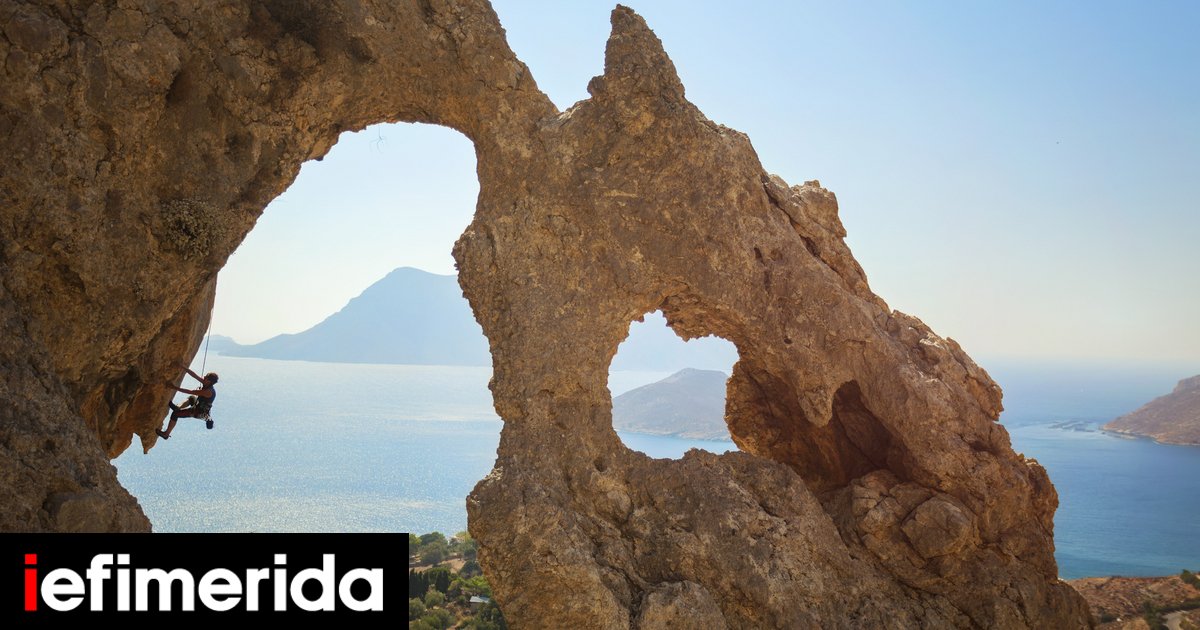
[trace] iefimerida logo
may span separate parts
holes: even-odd
[[[320,566],[289,570],[287,554],[266,554],[256,568],[187,568],[164,566],[132,566],[129,553],[95,553],[82,571],[69,567],[39,567],[38,554],[26,553],[24,557],[24,610],[31,614],[77,611],[113,612],[262,611],[329,611],[382,612],[384,604],[384,568],[338,567],[335,553],[322,554]],[[243,566],[254,566],[249,562],[238,562]]]

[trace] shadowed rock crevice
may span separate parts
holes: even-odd
[[[0,530],[142,530],[150,526],[107,462],[138,438],[148,450],[169,394],[160,377],[196,352],[207,325],[217,272],[269,202],[289,185],[305,160],[323,157],[341,132],[380,122],[425,122],[455,128],[475,143],[480,191],[475,217],[454,246],[460,284],[491,345],[495,407],[505,423],[494,469],[467,498],[470,528],[497,599],[514,627],[950,628],[1079,628],[1090,623],[1084,602],[1056,577],[1051,531],[1057,498],[1043,468],[1013,452],[998,418],[1001,391],[958,345],[875,297],[845,243],[835,196],[814,180],[794,187],[764,170],[745,135],[707,120],[690,102],[660,41],[631,9],[614,10],[603,75],[588,83],[591,97],[559,113],[508,47],[496,15],[484,1],[253,3],[237,0],[131,8],[119,3],[0,1],[2,71],[0,139],[10,159],[0,179],[0,485]],[[743,452],[719,456],[696,451],[677,461],[651,459],[622,447],[613,430],[606,369],[632,318],[658,307],[685,338],[714,333],[735,343],[742,357],[728,386],[727,422]]]
[[[750,377],[749,362],[739,365],[729,389],[738,397],[730,405],[735,440],[743,450],[787,464],[801,476],[815,492],[822,492],[842,487],[853,480],[876,470],[888,470],[906,479],[909,459],[902,442],[893,438],[886,425],[871,412],[864,402],[857,382],[849,381],[837,389],[833,397],[830,416],[822,422],[808,418],[796,402],[803,395],[784,381],[762,372]]]

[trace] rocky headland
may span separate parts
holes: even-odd
[[[1159,442],[1171,444],[1200,445],[1200,374],[1180,381],[1172,392],[1151,401],[1133,412],[1120,417],[1103,426],[1104,430],[1131,435],[1149,437]]]
[[[480,194],[474,218],[454,247],[461,287],[490,345],[495,406],[505,423],[494,469],[468,497],[469,527],[496,598],[513,627],[644,628],[1082,628],[1093,623],[1085,601],[1057,576],[1052,532],[1057,495],[1042,466],[1015,453],[1000,424],[1001,389],[958,345],[876,297],[846,244],[835,195],[815,181],[792,185],[764,170],[746,136],[706,118],[690,101],[660,40],[632,9],[616,7],[602,74],[588,83],[589,98],[559,112],[510,49],[496,15],[484,0],[143,2],[0,1],[0,143],[7,157],[0,184],[0,517],[2,531],[144,531],[151,526],[108,462],[137,439],[149,450],[169,394],[162,381],[197,350],[208,323],[217,273],[271,200],[289,186],[304,161],[323,157],[342,132],[381,122],[422,122],[456,128],[476,146]],[[657,309],[685,339],[714,334],[735,343],[741,356],[729,381],[726,421],[741,452],[656,461],[624,448],[613,430],[607,368],[632,321]]]

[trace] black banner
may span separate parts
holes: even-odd
[[[5,534],[0,536],[0,626],[60,626],[65,623],[101,621],[172,621],[186,618],[209,622],[234,618],[273,621],[299,618],[374,623],[406,623],[408,538],[406,534]]]

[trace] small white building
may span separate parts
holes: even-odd
[[[484,605],[490,602],[490,598],[483,596],[472,596],[469,601],[470,608],[472,612],[476,612]]]

